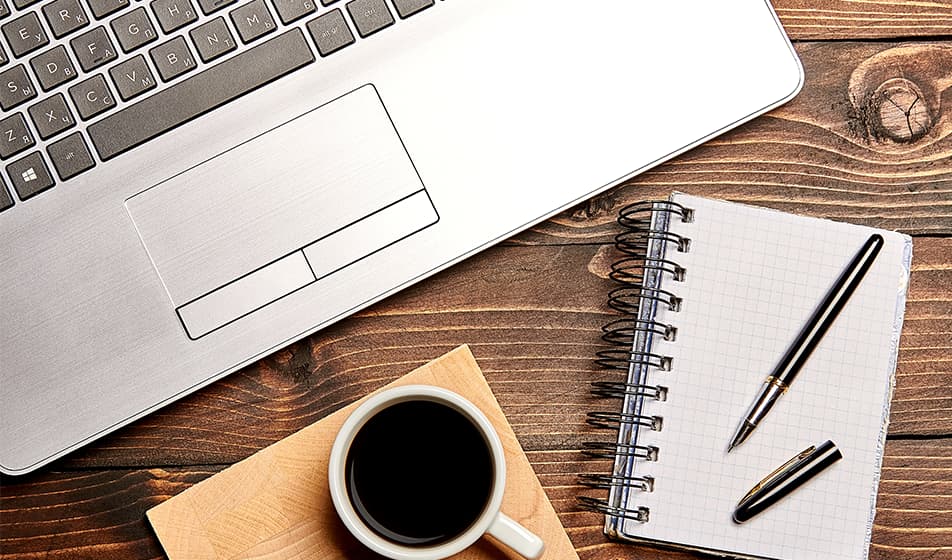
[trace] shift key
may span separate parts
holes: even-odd
[[[313,53],[300,29],[293,29],[209,68],[93,124],[87,128],[91,140],[102,160],[108,160],[261,86],[285,75],[314,61]]]

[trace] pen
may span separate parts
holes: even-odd
[[[793,344],[789,348],[773,371],[766,379],[758,395],[740,424],[728,448],[729,452],[746,440],[792,382],[865,275],[884,244],[882,236],[874,233],[864,244],[846,267],[808,321]]]
[[[843,457],[832,441],[828,440],[818,446],[811,446],[774,471],[751,489],[738,503],[732,517],[735,523],[743,523],[772,505]]]

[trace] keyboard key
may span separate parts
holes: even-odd
[[[94,167],[95,163],[89,150],[80,132],[75,132],[62,139],[49,145],[47,152],[60,179],[64,181]]]
[[[34,51],[50,42],[36,13],[30,12],[3,25],[2,31],[14,56],[19,57]]]
[[[338,1],[339,0],[321,0],[322,5],[327,6],[328,6]]]
[[[19,153],[28,148],[36,143],[23,115],[23,113],[15,113],[0,121],[0,158],[6,159]]]
[[[167,82],[195,68],[196,63],[184,38],[179,36],[150,50],[150,55],[156,66],[162,80]]]
[[[199,5],[204,14],[210,14],[236,2],[238,0],[198,0]]]
[[[143,56],[139,55],[117,65],[108,71],[122,100],[128,100],[156,87],[156,82]]]
[[[64,46],[60,45],[41,54],[31,59],[30,63],[42,89],[48,91],[60,85],[77,77],[76,71]]]
[[[115,48],[106,33],[105,27],[99,26],[71,40],[70,44],[83,71],[88,72],[116,59],[118,55]]]
[[[54,37],[59,38],[68,34],[89,24],[89,20],[79,0],[56,0],[43,6],[42,10],[52,32]]]
[[[280,19],[284,24],[289,24],[303,17],[316,11],[316,6],[313,0],[273,0],[273,3]]]
[[[46,139],[75,125],[75,121],[66,103],[65,97],[59,93],[30,107],[28,111],[41,138]]]
[[[25,200],[54,186],[54,181],[39,151],[36,151],[6,166],[7,171],[13,186],[21,200]]]
[[[108,160],[232,100],[314,61],[314,56],[301,31],[293,29],[236,55],[149,97],[91,124],[87,129],[91,140],[102,160]]]
[[[13,0],[13,3],[16,8],[21,9],[25,8],[39,1],[40,0]]]
[[[399,16],[403,19],[407,18],[421,11],[434,5],[434,0],[393,0],[394,6],[395,6]]]
[[[164,32],[169,33],[186,25],[196,20],[197,16],[194,8],[189,0],[153,0],[150,5],[160,26]]]
[[[253,1],[235,9],[230,12],[230,16],[243,42],[247,44],[260,37],[266,34],[274,31],[276,27],[268,9],[263,0],[253,0]]]
[[[6,64],[8,61],[8,59],[4,49],[3,48],[1,43],[0,45],[0,65]]]
[[[209,62],[236,48],[234,40],[223,17],[218,17],[191,30],[189,34],[196,47],[202,62]]]
[[[112,95],[103,75],[99,74],[69,88],[69,93],[79,113],[81,119],[86,120],[116,105],[116,101]]]
[[[148,14],[144,8],[140,7],[114,19],[110,24],[123,51],[127,53],[132,51],[139,47],[157,39],[157,35]]]
[[[0,121],[0,158],[6,159],[34,145],[35,141],[28,127],[25,119],[22,113],[16,113],[7,117]]]
[[[0,19],[4,18],[10,15],[10,10],[6,0],[0,0]]]
[[[392,15],[384,0],[352,0],[345,5],[361,37],[366,37],[376,32],[393,24],[394,20]]]
[[[2,176],[0,176],[0,211],[6,210],[14,205],[13,197],[10,195],[4,182]]]
[[[307,28],[315,43],[321,56],[326,56],[356,41],[346,22],[342,13],[339,9],[335,9],[314,19],[307,23]]]
[[[91,10],[96,18],[100,19],[128,6],[129,6],[129,0],[87,0]]]
[[[0,107],[5,110],[9,110],[36,96],[36,89],[26,71],[24,65],[20,64],[0,72]]]

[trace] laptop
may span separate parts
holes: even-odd
[[[608,188],[792,98],[802,85],[802,68],[768,1],[726,0],[720,2],[365,0],[0,0],[0,158],[0,472],[24,474]]]

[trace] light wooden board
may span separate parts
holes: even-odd
[[[278,559],[305,558],[337,559],[373,556],[349,534],[336,515],[328,490],[327,473],[330,450],[337,432],[349,414],[363,399],[270,446],[148,511],[147,516],[170,560]],[[468,398],[485,413],[500,435],[507,459],[507,484],[502,510],[544,539],[547,548],[543,558],[564,560],[578,557],[526,456],[468,348],[462,346],[388,385],[428,384],[447,388]],[[519,556],[484,537],[478,544],[454,557],[461,559],[513,559]],[[447,490],[448,499],[452,499],[452,490]]]

